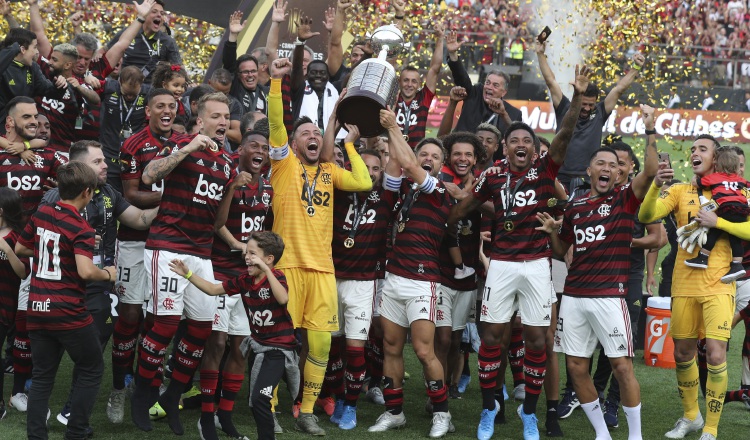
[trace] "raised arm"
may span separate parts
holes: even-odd
[[[540,70],[550,93],[550,98],[555,108],[560,104],[563,94],[559,84],[556,80],[555,76],[550,67],[545,53],[546,47],[546,42],[541,43],[537,40],[535,43],[535,48],[539,64]]]
[[[389,138],[389,151],[391,159],[396,159],[400,165],[405,175],[419,185],[425,182],[429,177],[429,173],[420,166],[411,148],[404,139],[401,131],[396,122],[396,117],[394,112],[389,109],[384,110],[380,110],[380,121],[382,126],[387,130]]]
[[[273,21],[269,27],[269,31],[264,52],[267,58],[268,66],[274,60],[278,58],[279,31],[281,24],[286,20],[287,14],[287,2],[283,0],[278,0],[274,3],[271,20]]]
[[[46,58],[51,52],[52,46],[46,35],[44,28],[44,23],[40,11],[38,0],[26,0],[30,7],[30,30],[36,34],[39,53]]]
[[[342,39],[345,30],[346,18],[346,10],[353,5],[353,0],[338,0],[335,11],[334,19],[328,44],[328,57],[326,61],[330,77],[336,75],[342,64],[344,51],[343,52]]]
[[[291,89],[293,94],[304,86],[305,79],[305,75],[302,64],[303,64],[303,57],[305,49],[305,43],[308,39],[319,35],[319,32],[311,32],[312,19],[302,14],[296,22],[297,28],[297,39],[295,42],[295,47],[293,53],[291,80]]]
[[[449,102],[441,121],[437,135],[438,139],[439,138],[448,134],[452,131],[454,121],[455,113],[458,103],[466,98],[466,90],[462,87],[456,86],[451,89],[449,96]]]
[[[291,68],[291,62],[286,58],[279,58],[269,64],[271,78],[271,85],[268,97],[268,119],[270,132],[269,139],[269,143],[272,150],[281,148],[287,146],[288,142],[288,137],[285,125],[283,119],[283,107],[281,87],[282,79],[288,73]]]
[[[435,45],[429,69],[426,75],[425,84],[428,89],[435,94],[437,82],[442,66],[444,42],[444,25],[438,22],[434,26]]]
[[[586,65],[580,67],[576,64],[575,71],[574,92],[570,107],[564,117],[562,122],[562,126],[553,139],[548,153],[553,161],[560,166],[563,163],[567,150],[571,138],[579,115],[582,102],[582,96],[589,84],[589,79],[588,77],[589,71]]]
[[[196,151],[204,149],[214,145],[214,141],[207,136],[199,134],[186,146],[176,151],[173,151],[169,156],[154,160],[149,163],[144,170],[142,177],[143,182],[148,185],[161,181],[184,160],[187,156]]]
[[[142,25],[139,19],[144,19],[149,14],[156,0],[145,0],[140,4],[134,1],[133,4],[136,13],[136,17],[126,29],[121,34],[118,40],[106,53],[107,60],[112,67],[116,66],[122,58],[125,52],[131,43],[136,37],[142,28]]]
[[[463,65],[460,61],[458,55],[458,51],[463,44],[463,41],[458,41],[458,37],[455,30],[451,30],[446,35],[445,40],[445,46],[448,52],[449,59],[448,63],[455,85],[463,87],[468,92],[472,85],[471,80]]]
[[[647,136],[647,144],[644,153],[644,166],[642,171],[635,177],[631,183],[631,188],[638,199],[643,200],[657,173],[659,168],[657,147],[655,133],[655,109],[647,105],[641,104],[641,110]]]
[[[8,24],[9,29],[12,29],[21,27],[17,21],[12,14],[9,2],[5,0],[0,0],[0,15],[1,13]]]
[[[633,55],[631,68],[626,75],[622,77],[611,91],[609,92],[604,101],[605,112],[608,114],[613,110],[623,93],[630,87],[637,77],[641,70],[645,62],[645,57],[640,53],[636,53]]]
[[[393,24],[398,28],[403,31],[405,26],[405,12],[407,0],[392,0],[391,3],[394,9],[394,19]]]

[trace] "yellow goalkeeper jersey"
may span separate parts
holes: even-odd
[[[711,253],[707,269],[698,269],[685,266],[685,260],[696,257],[701,247],[696,247],[693,252],[689,253],[680,247],[677,254],[673,275],[672,286],[672,297],[701,296],[712,294],[735,294],[735,283],[725,284],[720,281],[721,277],[727,273],[732,256],[730,247],[726,237],[722,236],[717,242]],[[652,185],[641,206],[638,219],[645,224],[660,219],[673,211],[678,227],[688,224],[696,215],[700,209],[700,205],[698,190],[689,183],[674,184],[666,191],[659,196],[660,189]],[[703,194],[706,199],[711,199],[711,193],[707,190]]]

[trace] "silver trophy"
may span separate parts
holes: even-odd
[[[362,61],[352,72],[347,83],[347,94],[338,106],[337,117],[340,122],[357,126],[363,138],[373,137],[379,135],[385,131],[379,121],[379,113],[381,109],[394,105],[399,91],[395,70],[391,64],[386,60],[403,52],[408,48],[408,43],[404,43],[403,33],[394,25],[388,25],[377,28],[370,37],[370,45],[378,57]]]

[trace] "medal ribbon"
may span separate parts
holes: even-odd
[[[353,197],[353,202],[354,218],[351,229],[349,233],[348,238],[352,239],[355,235],[359,225],[365,213],[367,208],[367,204],[369,196],[365,199],[362,205],[361,210],[358,210],[358,194],[354,192]]]
[[[392,244],[395,243],[396,236],[398,232],[398,226],[400,222],[405,224],[408,220],[408,214],[420,191],[417,189],[418,185],[416,182],[411,185],[404,198],[404,201],[399,211],[397,218],[398,218],[397,222],[394,222],[392,232]]]
[[[306,186],[308,198],[308,203],[307,207],[308,209],[312,207],[314,210],[313,204],[313,200],[314,192],[321,169],[321,165],[319,163],[316,172],[311,185],[309,181],[308,175],[304,166],[300,163],[303,170],[303,178]]]

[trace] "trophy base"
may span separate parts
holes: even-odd
[[[340,102],[337,111],[337,117],[340,122],[355,125],[358,127],[362,138],[371,138],[382,134],[386,131],[382,126],[379,121],[380,110],[386,108],[383,98],[374,93],[364,90],[358,90],[356,95],[352,95],[348,92],[346,97]]]

